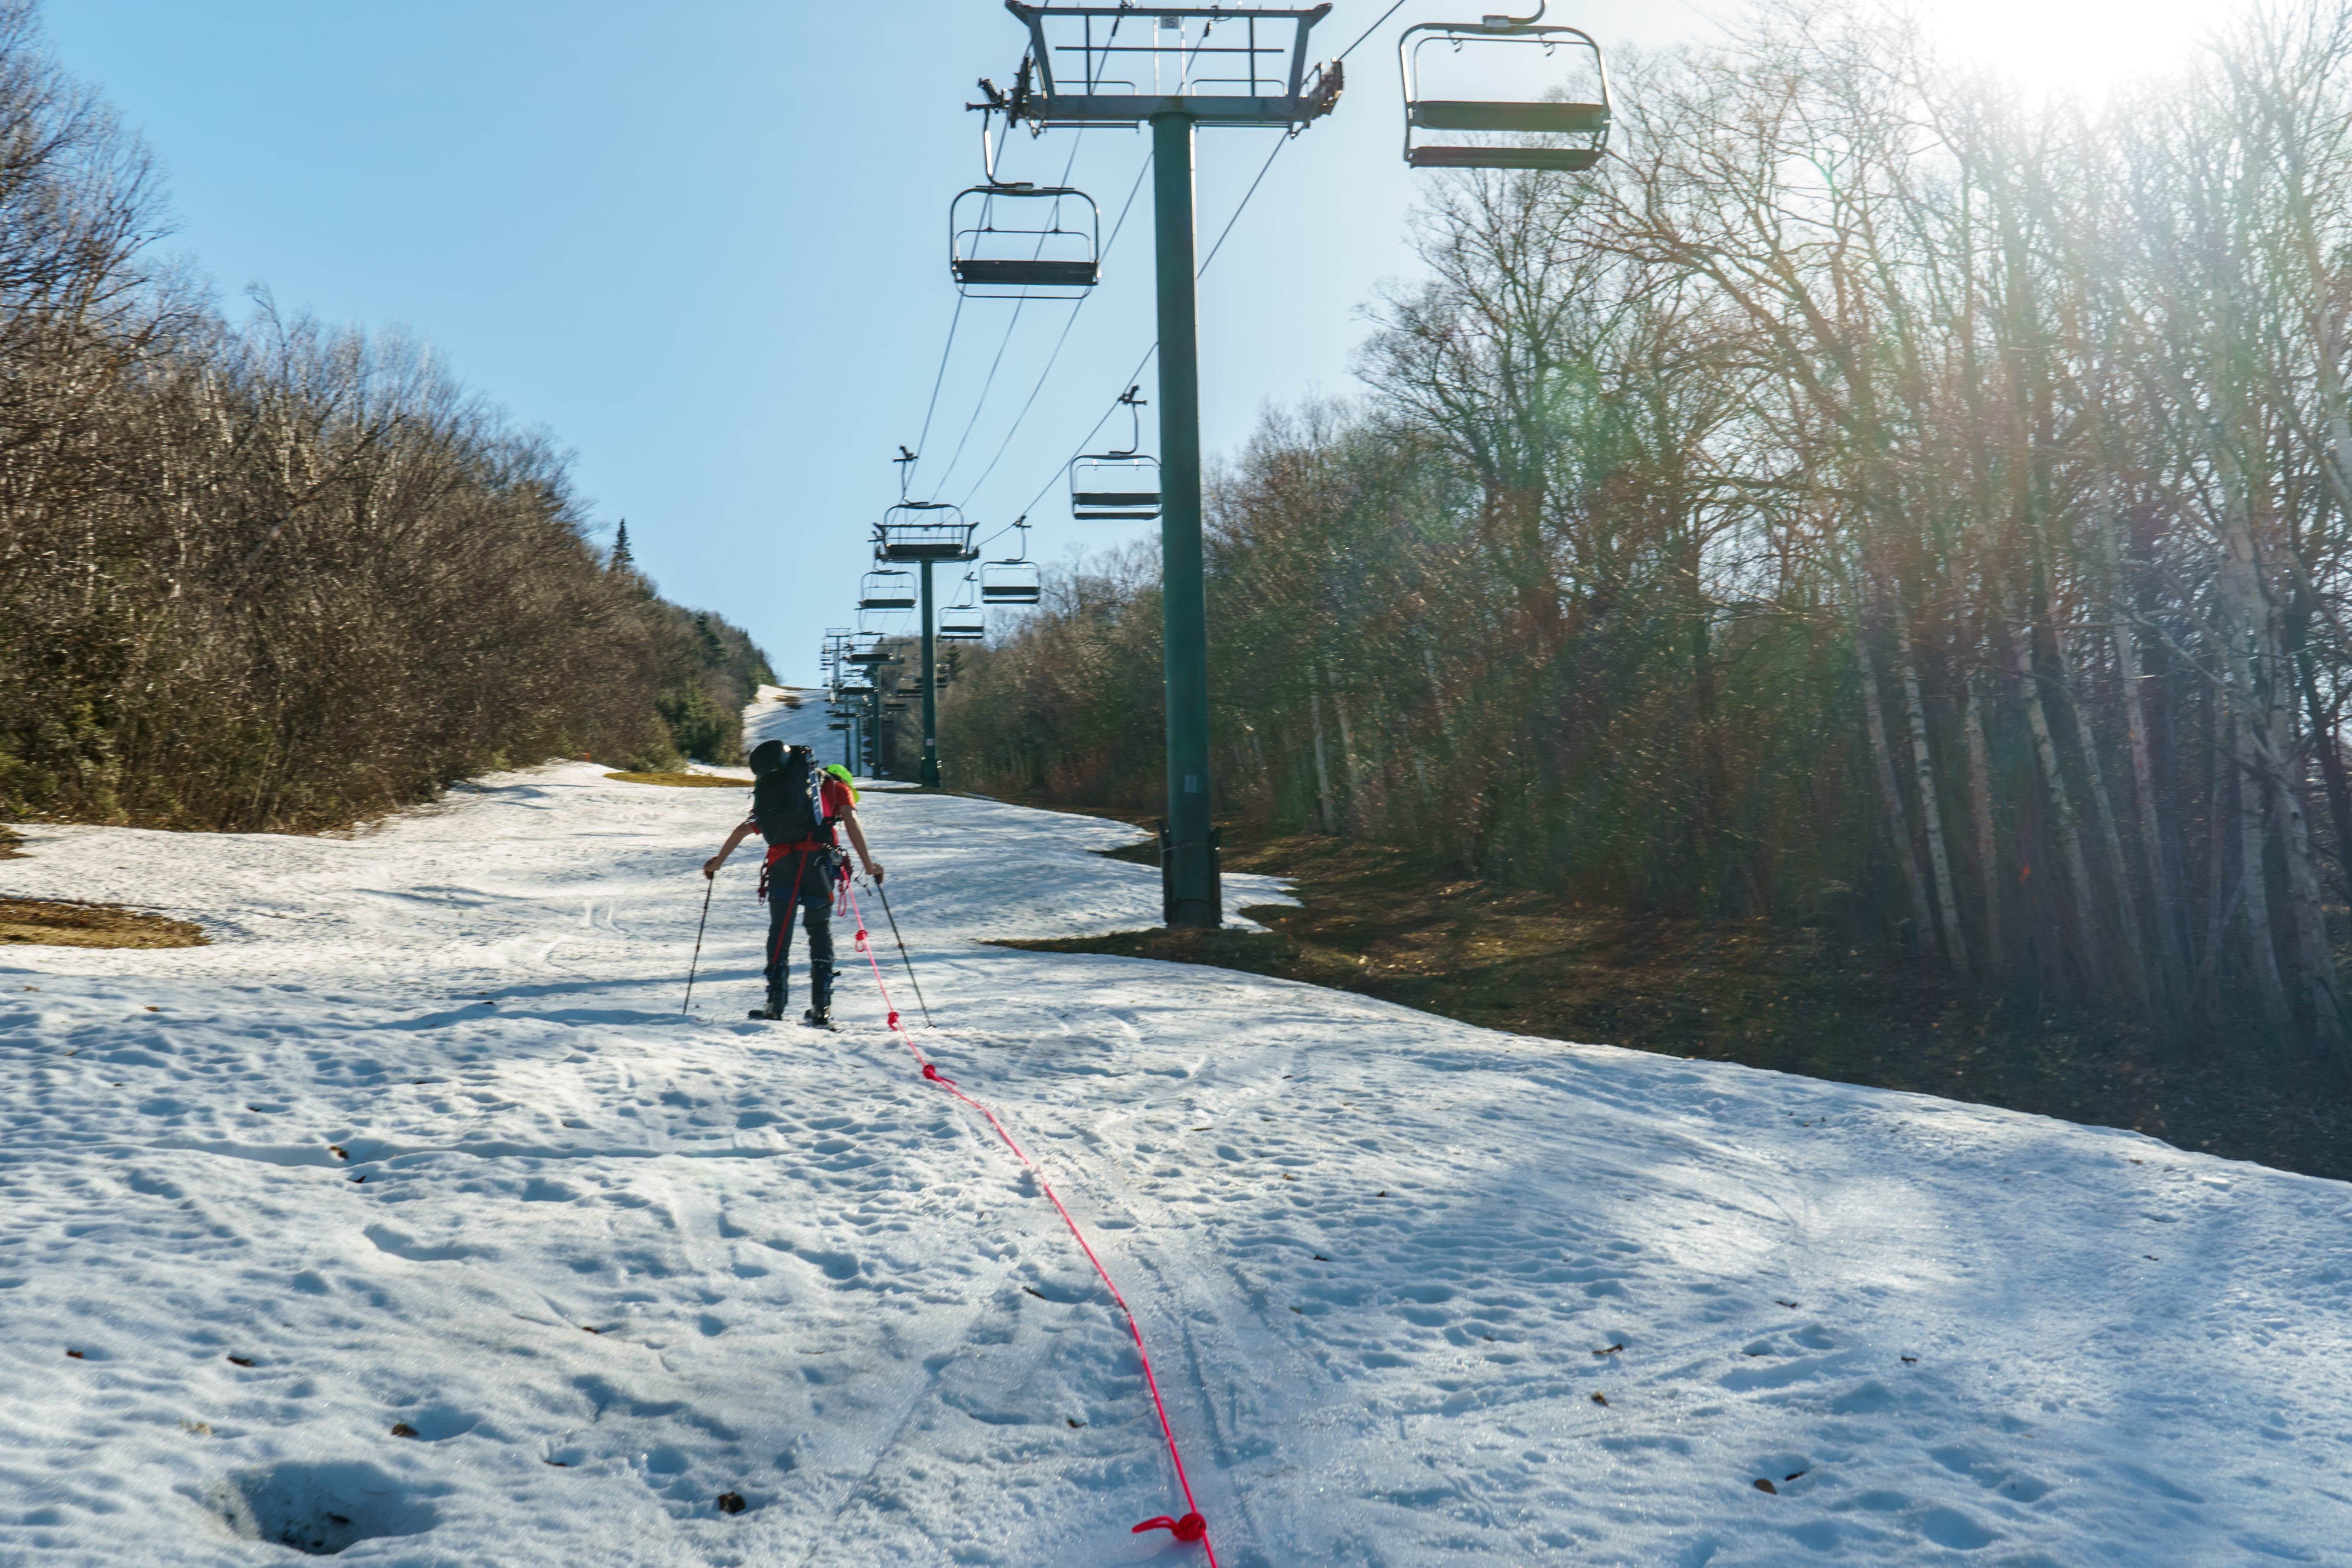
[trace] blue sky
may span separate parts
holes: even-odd
[[[1012,79],[1024,34],[994,0],[702,1],[656,6],[577,0],[50,0],[47,27],[63,64],[100,89],[159,154],[180,226],[173,238],[230,300],[253,283],[334,321],[404,325],[435,344],[468,384],[575,451],[578,483],[605,523],[625,515],[640,563],[670,595],[749,626],[788,680],[814,679],[821,629],[847,621],[872,521],[895,496],[893,450],[916,441],[956,300],[944,266],[947,203],[981,174],[973,79]],[[1411,0],[1353,56],[1340,107],[1284,150],[1202,287],[1204,437],[1211,453],[1233,451],[1267,403],[1351,390],[1349,353],[1366,330],[1359,310],[1383,280],[1414,270],[1403,237],[1420,178],[1402,166],[1394,36],[1410,22],[1477,14],[1493,0]],[[1136,537],[1139,525],[1075,525],[1055,500],[1059,466],[1152,342],[1147,190],[1030,414],[974,491],[1073,307],[1003,302],[966,305],[924,456],[927,492],[969,425],[966,451],[940,491],[992,529],[1045,490],[1032,547],[1040,560]],[[1076,142],[1071,177],[1102,203],[1106,232],[1144,163],[1144,133],[1097,129],[1012,142],[1006,177],[1056,178]],[[1198,187],[1203,248],[1224,225],[1277,133],[1202,132]],[[1677,0],[1555,7],[1549,19],[1654,42],[1696,24]],[[1353,41],[1386,0],[1340,0],[1316,37],[1323,58]]]

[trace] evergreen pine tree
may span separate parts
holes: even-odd
[[[632,567],[634,558],[629,545],[625,519],[619,523],[610,562],[611,567],[615,570]]]

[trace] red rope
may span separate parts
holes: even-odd
[[[845,880],[844,888],[857,925],[855,935],[856,950],[866,956],[886,1006],[888,1026],[921,1067],[921,1077],[941,1086],[949,1094],[982,1115],[1004,1144],[1033,1174],[1127,1320],[1187,1510],[1182,1518],[1157,1517],[1134,1525],[1131,1534],[1167,1528],[1179,1542],[1200,1542],[1211,1568],[1217,1568],[1213,1547],[1207,1539],[1207,1526],[1196,1505],[1137,1318],[1076,1222],[1035,1163],[1015,1141],[992,1110],[961,1089],[927,1058],[906,1029],[893,1004],[851,887]]]

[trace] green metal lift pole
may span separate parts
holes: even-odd
[[[935,620],[933,588],[933,562],[927,557],[920,563],[920,593],[922,683],[922,746],[919,783],[925,788],[940,788],[940,777],[937,754]]]
[[[1163,848],[1164,916],[1171,926],[1214,928],[1222,921],[1221,886],[1213,837],[1200,437],[1192,118],[1179,111],[1152,117],[1158,322],[1167,769],[1169,839]]]

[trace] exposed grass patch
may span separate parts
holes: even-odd
[[[21,835],[13,826],[0,823],[0,859],[25,858],[21,847],[23,841]]]
[[[1251,908],[1267,933],[1156,930],[1004,945],[1204,963],[1337,987],[1516,1034],[1608,1044],[1981,1102],[2087,1123],[2139,1129],[2178,1145],[2332,1177],[2352,1177],[2352,1140],[2340,1131],[2347,1107],[2312,1064],[2271,1053],[2168,1045],[2053,997],[2037,1006],[1989,1005],[1957,990],[1939,967],[1914,963],[1872,939],[1824,927],[1652,918],[1479,881],[1441,878],[1405,849],[1313,836],[1256,837],[1228,828],[1225,867],[1294,879],[1304,908]],[[1156,865],[1148,844],[1108,853]]]
[[[610,781],[677,787],[719,787],[749,789],[752,781],[697,773],[677,772],[610,772],[604,776]]]
[[[35,944],[89,948],[174,948],[206,944],[208,940],[198,924],[106,904],[89,904],[0,898],[0,945]]]

